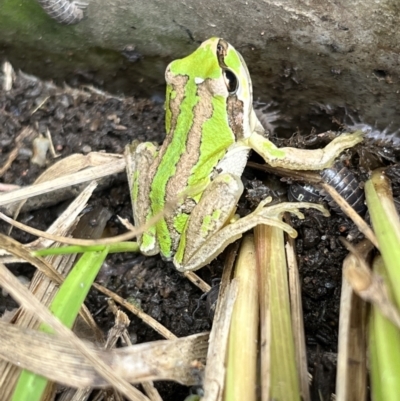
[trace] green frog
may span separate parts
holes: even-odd
[[[323,149],[304,150],[287,147],[278,148],[264,136],[264,129],[255,114],[252,104],[252,83],[247,67],[241,55],[232,45],[220,38],[211,38],[201,44],[199,48],[188,56],[170,63],[165,74],[167,84],[166,101],[166,137],[160,148],[150,143],[142,143],[129,149],[127,162],[135,224],[139,226],[147,223],[149,219],[166,210],[162,218],[138,238],[139,249],[145,256],[159,253],[167,260],[171,260],[179,271],[196,270],[209,263],[229,244],[241,237],[243,233],[260,224],[277,225],[295,237],[296,231],[281,221],[280,215],[285,211],[298,213],[298,207],[313,207],[321,209],[321,206],[308,203],[285,203],[267,207],[268,199],[261,202],[254,212],[242,218],[235,218],[236,205],[244,189],[241,178],[250,150],[255,150],[270,166],[296,170],[320,170],[331,166],[340,153],[362,141],[362,132],[342,135],[336,138]],[[167,204],[173,204],[172,210],[164,209]]]

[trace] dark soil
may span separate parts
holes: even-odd
[[[11,151],[15,148],[17,136],[26,125],[32,127],[39,133],[50,131],[55,150],[64,157],[73,153],[85,153],[102,150],[113,153],[122,153],[125,145],[134,140],[162,142],[164,135],[164,107],[147,99],[117,98],[87,89],[79,91],[59,88],[34,78],[19,74],[10,92],[0,91],[0,168],[4,165]],[[325,218],[315,211],[307,211],[305,220],[292,219],[298,232],[297,249],[303,292],[303,303],[310,372],[314,375],[312,390],[314,400],[328,399],[334,390],[342,261],[347,253],[337,238],[350,235],[354,242],[361,238],[351,221],[333,211],[331,218]],[[171,263],[165,263],[158,257],[147,258],[130,254],[117,254],[109,257],[99,278],[103,284],[123,297],[133,299],[147,313],[159,321],[179,337],[209,330],[211,325],[205,301],[200,301],[201,292],[174,269]],[[90,206],[104,206],[111,214],[107,229],[111,236],[124,231],[116,215],[133,220],[127,183],[124,174],[114,177],[108,188],[95,193],[90,202]],[[369,169],[381,164],[388,165],[398,161],[398,148],[391,143],[367,141],[348,152],[347,166],[360,180],[365,179]],[[251,210],[269,193],[277,199],[285,199],[288,184],[280,182],[280,177],[268,175],[264,172],[247,168],[243,178],[246,189],[237,211],[243,216]],[[57,161],[48,154],[46,165],[41,167],[31,163],[33,136],[24,140],[17,157],[0,179],[0,183],[23,186],[31,184],[47,167]],[[19,220],[44,231],[55,219],[68,201],[53,206],[21,213]],[[107,310],[105,297],[93,290],[88,297],[87,304],[104,333],[114,324],[114,315]],[[132,340],[138,343],[156,340],[161,337],[133,315],[131,319],[130,331]],[[164,401],[182,399],[189,394],[188,389],[173,383],[157,383],[158,388]],[[209,283],[221,276],[224,254],[197,273]],[[289,140],[275,139],[278,145],[320,147],[325,144],[296,135]],[[340,130],[344,112],[339,110],[337,114],[327,116],[323,111],[313,119],[330,123],[332,129]],[[12,265],[14,274],[31,277],[33,270],[27,265]],[[23,243],[31,241],[34,237],[15,229],[11,236]],[[8,296],[0,296],[0,312],[16,306]],[[397,170],[392,168],[396,196],[399,188]],[[0,221],[0,231],[6,234],[8,226]]]

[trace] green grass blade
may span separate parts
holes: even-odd
[[[370,322],[370,335],[369,340],[370,362],[372,389],[372,398],[376,401],[394,401],[399,399],[400,389],[400,332],[398,328],[385,317],[381,313],[379,309],[376,305],[372,305],[372,314]],[[389,272],[381,257],[377,257],[374,262],[373,267],[374,271],[382,277],[389,293],[394,286],[389,284]]]
[[[75,254],[90,252],[100,252],[104,250],[108,245],[109,249],[108,253],[112,253],[131,252],[136,253],[140,252],[139,244],[136,242],[128,241],[114,244],[106,245],[81,246],[67,246],[63,247],[42,249],[31,252],[35,256],[40,256],[42,257],[52,255]]]
[[[373,227],[378,240],[380,249],[387,271],[391,283],[400,283],[400,222],[394,204],[389,181],[382,171],[376,169],[372,175],[371,179],[366,182],[365,187],[366,199]],[[394,293],[393,294],[398,306],[400,305],[400,286],[393,286]]]
[[[108,253],[108,247],[106,247],[100,252],[91,252],[83,254],[81,258],[77,262],[61,286],[49,309],[56,316],[68,327],[72,326],[87,295]],[[45,325],[41,325],[41,329],[45,330]]]
[[[108,253],[108,247],[103,247],[104,249],[100,252],[90,252],[83,254],[64,281],[50,306],[51,312],[61,320],[67,327],[71,328],[88,293],[92,284]],[[43,376],[37,375],[27,370],[22,371],[14,392],[12,401],[40,401],[44,391],[48,382]],[[49,332],[53,331],[43,323],[38,330]]]

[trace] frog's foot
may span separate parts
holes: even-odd
[[[277,148],[267,139],[256,133],[254,133],[247,139],[243,141],[245,145],[249,146],[262,156],[267,163],[274,167],[280,167],[293,170],[321,170],[331,166],[335,160],[344,150],[352,147],[363,141],[364,132],[360,130],[350,134],[343,134],[331,141],[325,148],[321,149],[309,150],[292,148],[288,147],[284,148]]]
[[[259,204],[255,211],[245,218],[250,216],[261,219],[258,224],[265,224],[277,227],[288,233],[293,238],[297,238],[297,231],[292,227],[282,221],[282,214],[286,212],[293,214],[300,219],[304,219],[304,215],[298,208],[313,208],[319,210],[325,217],[329,217],[330,215],[329,211],[322,205],[308,202],[285,202],[270,206],[264,206],[272,200],[269,196]]]
[[[323,164],[323,168],[331,167],[337,157],[345,150],[353,147],[364,140],[365,132],[361,130],[359,130],[352,133],[344,133],[334,139],[322,150],[324,154],[321,160]]]
[[[343,148],[350,148],[363,141],[365,134],[366,133],[362,130],[358,130],[351,133],[343,133],[332,141],[331,143],[335,142],[340,143],[342,143]]]
[[[296,230],[289,225],[283,222],[281,218],[284,212],[290,212],[302,220],[304,216],[299,210],[299,208],[314,208],[322,212],[325,216],[329,216],[329,212],[321,205],[312,203],[302,202],[288,202],[270,206],[264,206],[272,200],[268,198],[261,202],[254,212],[232,223],[226,225],[222,228],[214,233],[181,264],[175,258],[174,263],[179,271],[197,270],[210,262],[219,254],[231,243],[240,238],[244,232],[248,231],[259,224],[264,224],[278,227],[287,232],[291,237],[295,238],[297,234]]]

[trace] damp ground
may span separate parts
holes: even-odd
[[[6,165],[11,153],[16,149],[19,135],[25,127],[32,127],[35,133],[24,139],[18,147],[17,156],[5,170],[0,180],[1,184],[22,186],[31,185],[41,173],[60,158],[76,153],[86,154],[94,150],[121,154],[125,146],[134,140],[161,143],[164,137],[164,110],[161,98],[158,102],[149,99],[123,98],[100,92],[91,87],[76,89],[57,87],[50,83],[18,73],[10,91],[0,91],[0,168]],[[333,210],[329,219],[309,209],[304,220],[293,219],[293,223],[299,234],[296,244],[301,280],[309,370],[313,377],[312,400],[329,399],[335,388],[335,379],[340,295],[342,275],[341,266],[347,253],[338,237],[347,237],[356,242],[362,238],[352,222]],[[147,313],[156,319],[179,337],[211,330],[212,319],[205,301],[201,299],[202,292],[175,270],[171,263],[167,263],[157,256],[148,258],[131,254],[117,254],[109,257],[99,277],[103,284],[123,297],[133,299]],[[384,140],[384,136],[377,141],[368,140],[347,153],[345,162],[349,172],[359,180],[361,187],[371,167],[390,166],[396,197],[399,186],[396,165],[399,159],[398,146]],[[107,187],[95,193],[89,203],[89,207],[105,207],[111,215],[107,225],[108,235],[116,235],[125,231],[116,216],[133,219],[126,175],[121,173],[109,180]],[[270,173],[247,167],[243,177],[245,189],[237,211],[242,216],[253,210],[260,200],[270,195],[277,201],[285,199],[290,182]],[[45,231],[72,199],[66,199],[61,202],[21,213],[18,219],[26,224]],[[114,324],[114,315],[108,310],[105,296],[92,289],[86,303],[104,333]],[[293,137],[284,140],[271,133],[271,138],[280,146],[324,147],[324,138],[316,140],[311,124],[307,131],[292,127]],[[49,131],[58,159],[49,153],[41,166],[31,162],[34,152],[33,139],[40,135],[46,136]],[[140,343],[157,340],[160,336],[134,316],[129,314],[131,321],[129,330],[133,343]],[[321,108],[312,119],[337,132],[345,130],[343,110],[330,110],[329,114]],[[169,382],[161,382],[156,384],[164,401],[182,399],[189,394],[188,388]],[[221,276],[225,253],[199,271],[199,275],[212,286]],[[13,273],[30,278],[34,271],[29,265],[13,265]],[[10,297],[3,294],[0,298],[0,313],[17,306]],[[15,229],[11,236],[22,243],[32,241],[34,237]],[[269,129],[268,111],[260,110]],[[0,231],[6,233],[9,227],[0,221]],[[279,129],[279,119],[273,122]],[[255,155],[252,161],[261,162]],[[318,123],[313,127],[318,131]]]

